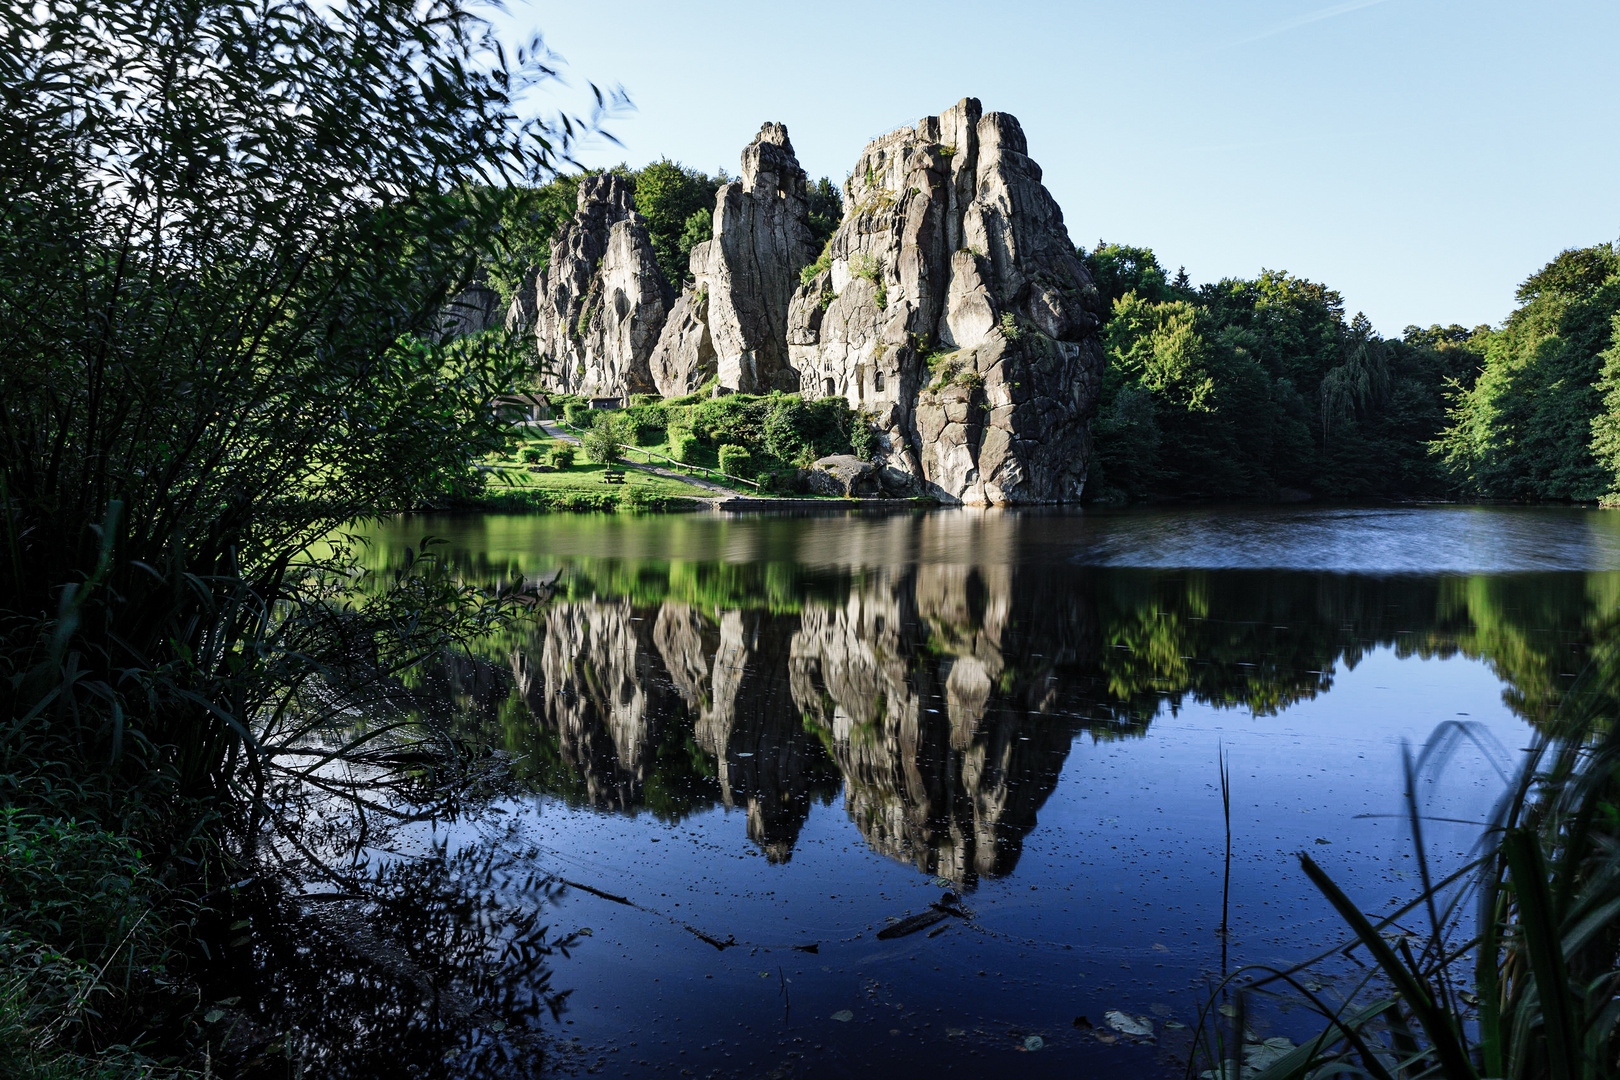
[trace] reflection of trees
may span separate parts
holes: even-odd
[[[384,1076],[505,1077],[541,1075],[543,1016],[557,1014],[567,994],[552,989],[549,957],[568,948],[541,923],[551,891],[527,865],[472,848],[453,854],[440,848],[426,858],[394,861],[314,905],[270,878],[229,894],[209,936],[234,940],[207,970],[218,981],[202,989],[214,1000],[239,1004],[217,1030],[231,1032],[215,1058],[224,1075],[246,1077],[322,1076],[335,1078]]]
[[[1437,618],[1450,633],[1432,632],[1410,643],[1402,642],[1405,651],[1427,656],[1455,650],[1486,660],[1504,684],[1504,700],[1515,713],[1533,722],[1549,718],[1575,679],[1591,664],[1609,677],[1592,680],[1593,685],[1604,688],[1620,686],[1620,582],[1620,574],[1534,574],[1444,579],[1438,591]]]
[[[787,860],[814,799],[832,797],[842,779],[847,811],[875,849],[960,883],[1011,870],[1078,732],[1109,738],[1142,733],[1161,709],[1188,701],[1271,714],[1330,689],[1337,664],[1353,666],[1373,648],[1394,647],[1401,656],[1482,656],[1504,678],[1508,704],[1531,720],[1544,715],[1591,655],[1614,666],[1614,614],[1620,576],[1569,574],[1483,578],[1375,578],[1296,572],[1180,572],[989,564],[982,566],[924,565],[813,581],[782,570],[739,574],[695,565],[597,568],[563,587],[564,598],[543,606],[527,630],[499,642],[500,664],[463,661],[446,667],[452,694],[496,729],[522,779],[582,804],[633,812],[645,808],[671,820],[717,803],[746,810],[748,834],[774,862]]]

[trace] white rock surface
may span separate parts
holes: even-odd
[[[673,298],[658,270],[654,250],[641,216],[635,212],[630,181],[612,173],[588,177],[580,183],[576,214],[553,242],[549,265],[538,275],[532,289],[520,290],[508,316],[509,322],[531,323],[543,369],[542,384],[548,389],[599,397],[655,391],[649,362]]]
[[[787,333],[789,356],[807,398],[838,395],[872,415],[884,436],[881,463],[916,475],[929,492],[947,501],[983,504],[1073,501],[1080,497],[1089,455],[1088,421],[1095,408],[1103,361],[1097,334],[1100,300],[1067,235],[1061,212],[1046,190],[1014,117],[982,111],[978,100],[965,99],[946,112],[872,141],[863,152],[847,185],[845,218],[829,247],[830,264],[794,296]]]

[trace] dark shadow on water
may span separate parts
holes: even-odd
[[[568,995],[552,986],[552,957],[566,958],[571,941],[555,935],[543,921],[556,887],[521,861],[473,847],[457,852],[440,849],[420,857],[385,861],[370,873],[360,870],[338,887],[302,892],[287,879],[264,876],[229,893],[201,933],[224,962],[208,965],[205,992],[218,1006],[208,1014],[218,1075],[246,1078],[300,1076],[331,1078],[419,1077],[486,1078],[538,1075],[546,1057],[546,1019],[555,1020]]]

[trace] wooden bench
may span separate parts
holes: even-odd
[[[625,472],[622,470],[616,470],[609,468],[604,473],[600,480],[604,483],[622,485],[625,481]]]

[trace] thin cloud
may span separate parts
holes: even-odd
[[[1216,46],[1212,52],[1225,50],[1262,40],[1359,10],[1389,2],[1389,0],[1352,0],[1337,5],[1290,19],[1257,33]]]

